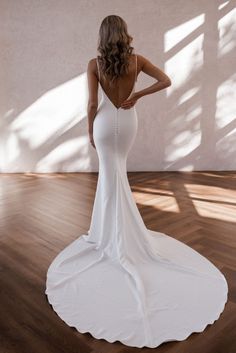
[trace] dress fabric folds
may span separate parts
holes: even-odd
[[[136,137],[138,125],[138,119],[135,106],[129,109],[117,108],[108,97],[100,84],[102,96],[93,125],[94,139],[99,160],[99,172],[89,232],[80,236],[65,248],[54,258],[47,271],[46,286],[46,294],[49,302],[54,310],[65,323],[82,333],[89,332],[93,337],[111,342],[119,341],[128,346],[154,348],[164,342],[185,340],[192,332],[202,332],[208,324],[212,324],[218,319],[224,308],[227,301],[228,287],[225,277],[215,265],[194,249],[166,234],[148,229],[145,225],[134,200],[128,180],[126,167],[127,157]],[[133,88],[130,94],[134,91],[137,78],[137,55],[136,58],[136,73]]]

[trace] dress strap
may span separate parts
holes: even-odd
[[[96,60],[98,72],[99,82],[100,80],[100,71],[99,67],[98,58],[96,58]]]
[[[137,54],[135,55],[136,57],[136,65],[135,78],[135,83],[137,80]]]

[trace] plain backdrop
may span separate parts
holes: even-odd
[[[136,107],[138,115],[138,133],[127,162],[127,171],[198,170],[235,170],[236,160],[235,81],[235,44],[236,26],[234,1],[204,0],[144,0],[95,0],[0,0],[0,18],[1,54],[0,71],[1,86],[0,99],[0,172],[77,172],[98,171],[98,157],[88,138],[86,108],[88,94],[86,70],[88,61],[98,55],[97,46],[99,25],[105,16],[113,14],[121,16],[127,23],[129,32],[134,38],[132,44],[136,52],[146,57],[155,65],[162,69],[171,77],[172,85],[166,89],[144,97],[138,101]],[[138,80],[137,89],[141,89],[155,82],[152,78],[140,73]]]

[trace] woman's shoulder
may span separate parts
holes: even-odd
[[[152,65],[151,61],[145,56],[141,54],[137,54],[138,65],[141,71],[145,66],[149,66]]]
[[[88,65],[92,65],[96,63],[97,57],[93,58],[92,58],[88,61]]]
[[[145,57],[139,53],[136,53],[138,61],[141,63],[145,62],[146,59],[147,61],[146,57]]]
[[[97,61],[97,57],[93,58],[91,58],[88,62],[87,67],[87,71],[89,71],[96,72],[97,63],[96,59]]]

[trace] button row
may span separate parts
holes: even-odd
[[[118,135],[118,128],[119,130],[118,121],[118,112],[116,112],[115,123],[115,134]]]

